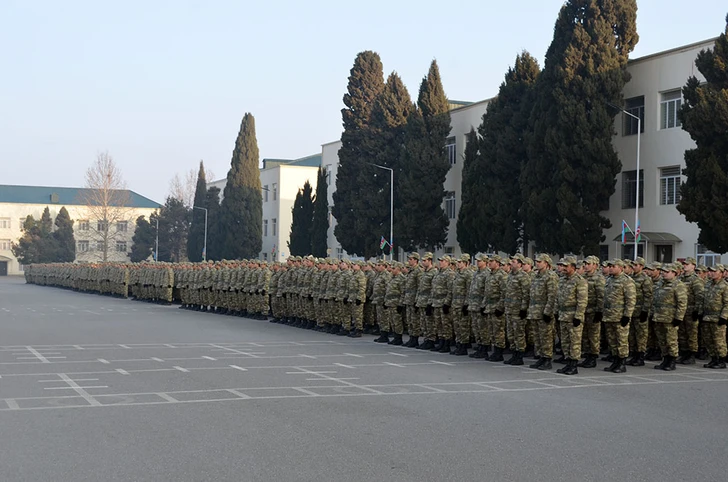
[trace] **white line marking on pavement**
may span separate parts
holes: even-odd
[[[316,393],[300,387],[291,387],[295,390],[307,395],[314,397],[319,397],[320,395]]]
[[[314,356],[309,355],[305,354],[299,354],[298,356],[312,359],[316,359],[316,357]]]
[[[448,366],[455,366],[452,363],[444,362],[433,360],[429,360],[431,363],[440,364]]]
[[[180,401],[176,399],[166,393],[156,393],[156,395],[162,398],[168,402],[177,403]]]
[[[123,375],[129,375],[129,372],[123,369],[117,368],[119,369],[116,369],[117,372]]]
[[[562,388],[561,386],[540,381],[531,379],[532,380],[524,380],[524,381],[538,384],[553,388]]]
[[[226,391],[239,397],[243,399],[248,399],[252,398],[250,396],[236,390],[232,389],[226,389]]]
[[[363,358],[363,356],[356,354],[348,353],[344,353],[341,355],[348,356],[359,358]]]
[[[59,373],[58,376],[62,379],[91,405],[94,406],[101,406],[100,402],[94,398],[67,375],[63,373]]]
[[[155,361],[160,362],[164,362],[164,360],[156,357],[153,357],[149,359]]]
[[[203,359],[206,359],[212,361],[217,361],[217,359],[209,356],[202,356]]]
[[[83,311],[94,315],[101,316],[101,314],[90,310],[81,310]]]
[[[428,389],[438,393],[449,393],[445,390],[444,390],[429,386],[430,385],[421,384],[417,384],[412,386]]]
[[[30,346],[26,346],[27,350],[29,351],[37,358],[43,363],[52,363],[36,350]]]
[[[119,347],[126,349],[130,349],[132,348],[128,346],[123,344],[119,344]]]
[[[395,356],[408,357],[408,356],[409,355],[400,353],[392,352],[387,352],[390,354]]]
[[[248,356],[252,358],[257,358],[259,357],[255,354],[248,352],[237,350],[217,344],[210,344],[210,346],[224,350],[225,350],[238,354]]]
[[[481,386],[485,388],[492,389],[498,391],[502,391],[503,389],[501,388],[486,384],[487,383],[475,383],[476,385]]]
[[[173,366],[173,368],[178,370],[182,372],[189,373],[189,370],[179,366]]]
[[[15,400],[16,399],[5,399],[6,404],[8,405],[9,409],[14,410],[16,410],[20,408],[18,404]]]
[[[78,350],[84,350],[86,349],[79,345],[73,345],[74,348]]]
[[[334,365],[339,366],[345,368],[351,369],[355,369],[355,367],[348,365],[347,365],[340,363],[334,363]]]
[[[382,362],[385,364],[391,366],[402,368],[406,368],[406,366],[404,365],[388,362]]]
[[[308,375],[315,374],[313,375],[326,374],[334,374],[338,372],[334,371],[315,371],[305,370],[307,371],[295,372],[285,372],[285,374],[294,375]],[[296,367],[290,367],[293,368],[298,368]]]
[[[105,359],[99,358],[98,361],[104,364],[110,364],[110,362],[109,361]]]
[[[165,347],[172,348],[176,348],[176,346],[171,344],[164,344]]]
[[[228,365],[232,368],[241,371],[247,371],[247,369],[236,365]]]
[[[334,377],[326,376],[328,375],[322,374],[325,372],[317,372],[299,367],[295,367],[305,373],[322,377],[335,382],[341,383],[350,387],[369,392],[375,394],[383,395],[384,393],[374,389],[363,386]]]
[[[108,386],[92,386],[76,387],[71,386],[67,387],[44,387],[44,390],[75,390],[78,392],[76,388],[84,389],[103,388],[108,388]]]

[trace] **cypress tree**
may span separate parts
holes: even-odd
[[[694,63],[707,82],[701,83],[695,76],[691,76],[683,89],[684,102],[679,113],[683,129],[688,132],[697,146],[685,152],[686,167],[682,172],[688,179],[681,186],[681,199],[677,208],[691,222],[696,222],[700,229],[698,242],[713,251],[720,253],[728,252],[728,156],[728,118],[726,114],[728,110],[728,26],[716,41],[714,48],[701,51]]]
[[[40,220],[40,224],[41,236],[45,237],[49,236],[53,231],[53,221],[50,214],[49,207],[46,207],[43,212]]]
[[[397,236],[400,241],[400,247],[410,250],[420,248],[435,249],[442,246],[446,241],[449,222],[442,205],[445,195],[443,186],[450,165],[445,152],[445,146],[451,128],[448,99],[445,95],[436,61],[433,60],[427,75],[421,82],[416,109],[410,114],[405,133],[405,148],[401,158],[401,180],[398,191],[400,196],[399,210],[401,218],[398,223]]]
[[[191,216],[191,221],[187,243],[187,256],[190,262],[198,262],[202,260],[204,242],[205,226],[205,212],[201,209],[195,209],[195,207],[205,207],[206,195],[207,192],[205,171],[203,161],[200,161],[199,169]],[[208,228],[209,226],[209,218],[208,220]]]
[[[159,249],[158,260],[168,262],[178,262],[183,261],[186,257],[186,249],[190,214],[188,209],[181,200],[168,195],[164,206],[160,209],[159,220]]]
[[[311,238],[313,215],[313,202],[312,198],[313,190],[309,182],[307,180],[302,189],[299,190],[296,196],[292,210],[292,222],[288,247],[289,251],[292,256],[303,256],[311,254]]]
[[[457,238],[462,250],[471,253],[488,251],[489,247],[484,240],[485,234],[482,229],[482,206],[489,194],[485,191],[484,186],[482,159],[480,155],[478,134],[473,127],[467,135],[467,143],[465,149],[462,176],[462,184],[461,206],[458,214],[457,227]]]
[[[218,231],[220,238],[220,257],[228,259],[250,259],[258,257],[262,246],[262,202],[259,166],[259,152],[256,138],[254,117],[250,113],[246,113],[242,121],[233,154],[221,205]]]
[[[139,216],[136,220],[136,225],[134,234],[132,238],[132,244],[129,256],[132,262],[140,262],[149,259],[152,255],[155,245],[155,232],[156,226],[152,226],[149,221],[148,222],[144,216]]]
[[[458,238],[462,230],[468,248],[471,252],[493,250],[514,253],[525,240],[521,215],[521,187],[518,179],[527,160],[527,150],[524,140],[529,129],[529,118],[533,100],[534,86],[540,71],[537,61],[526,51],[516,57],[514,68],[509,68],[496,98],[490,103],[479,127],[479,156],[469,163],[467,146],[463,177],[463,192],[458,224]]]
[[[536,83],[535,101],[531,115],[533,132],[528,141],[528,161],[521,175],[524,220],[527,234],[544,251],[559,253],[569,252],[598,253],[599,243],[605,239],[601,232],[612,225],[600,212],[606,200],[614,193],[617,174],[621,171],[621,164],[612,145],[614,131],[613,118],[608,111],[608,103],[622,105],[622,88],[630,78],[626,69],[628,57],[638,40],[636,29],[636,0],[568,0],[561,9],[555,27],[553,40],[547,52],[544,69]]]
[[[55,222],[56,229],[52,235],[55,247],[55,262],[73,262],[75,259],[75,239],[73,229],[73,223],[66,208],[62,207],[57,216]]]
[[[41,235],[40,222],[35,220],[32,215],[28,215],[25,220],[22,227],[23,234],[17,243],[12,243],[11,250],[21,264],[26,265],[45,262],[42,257]]]
[[[313,202],[313,216],[311,230],[311,255],[318,257],[327,257],[328,241],[329,216],[328,209],[328,181],[326,172],[323,167],[318,167],[317,184],[315,198]]]
[[[222,236],[220,230],[221,225],[220,220],[220,212],[221,208],[220,201],[220,189],[214,186],[207,189],[204,206],[208,209],[208,226],[207,249],[207,260],[218,260],[222,259],[221,252],[221,248]]]
[[[357,55],[348,80],[347,94],[343,98],[345,106],[342,112],[344,130],[341,137],[342,145],[339,151],[339,164],[336,181],[336,190],[333,195],[333,204],[332,212],[337,221],[334,232],[339,242],[348,253],[369,256],[373,255],[375,243],[372,238],[376,236],[376,215],[373,221],[370,215],[370,207],[361,196],[366,193],[366,187],[372,183],[375,167],[368,165],[373,162],[376,156],[375,144],[370,126],[372,110],[375,102],[384,89],[383,69],[381,60],[377,52],[365,51]]]

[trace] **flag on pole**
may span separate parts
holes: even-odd
[[[632,230],[630,228],[625,220],[623,220],[622,223],[622,241],[621,239],[622,244],[625,244],[626,240],[626,234],[629,230],[629,232],[634,234]]]
[[[636,228],[635,236],[637,243],[639,243],[641,239],[641,232],[640,221],[638,220]]]
[[[388,243],[383,236],[381,236],[380,243],[380,249],[384,249],[384,248]]]
[[[276,245],[274,243],[271,253],[274,255],[276,252]]]

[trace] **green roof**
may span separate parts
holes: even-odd
[[[263,169],[268,169],[282,165],[291,166],[317,167],[321,166],[322,159],[322,155],[321,153],[292,160],[288,159],[275,159],[269,158],[263,159]]]
[[[81,188],[33,186],[0,185],[0,203],[62,205],[84,205],[84,194],[90,190]],[[161,207],[161,205],[151,200],[132,191],[127,190],[129,197],[129,201],[125,207],[138,208],[149,208],[156,209]]]

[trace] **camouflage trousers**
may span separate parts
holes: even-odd
[[[629,342],[630,352],[638,353],[642,353],[646,352],[647,342],[649,331],[649,326],[647,322],[640,322],[639,316],[633,316],[630,323],[629,338]]]
[[[709,355],[712,357],[726,357],[728,354],[728,348],[726,344],[726,326],[720,326],[715,322],[703,322],[701,325],[701,331],[704,343]]]
[[[512,350],[522,352],[526,351],[526,320],[520,318],[519,314],[512,315],[506,314],[507,332],[509,342]]]
[[[469,312],[463,307],[453,307],[451,313],[456,343],[466,344],[470,343],[471,331],[471,326]]]
[[[535,349],[537,353],[538,351],[537,346],[539,342],[539,336],[538,332],[540,328],[537,324],[541,324],[540,321],[534,320],[526,320],[526,337],[527,347],[532,345],[536,347]],[[552,328],[552,334],[553,332],[553,326]]]
[[[435,307],[434,310],[434,318],[436,325],[436,332],[438,337],[443,339],[450,340],[453,338],[453,324],[452,313],[450,310],[447,314],[445,314],[442,307]]]
[[[426,308],[422,307],[419,308],[420,320],[420,331],[424,337],[425,340],[435,341],[437,336],[436,327],[433,315],[426,315]]]
[[[364,330],[364,303],[360,303],[357,305],[354,301],[351,305],[351,321],[357,330]]]
[[[350,325],[350,312],[347,308],[347,304],[343,300],[339,299],[339,300],[334,301],[334,324],[339,326],[343,326]]]
[[[281,316],[281,297],[277,295],[271,297],[271,307],[272,313],[275,318],[280,318]]]
[[[535,331],[534,345],[535,353],[542,357],[549,358],[553,358],[554,336],[554,326],[553,319],[551,323],[546,323],[541,320],[529,320],[531,326]],[[562,349],[563,347],[563,339],[562,341]]]
[[[648,338],[647,345],[648,349],[654,349],[658,348],[658,344],[657,339],[655,332],[655,325],[654,321],[648,321]]]
[[[420,317],[419,310],[415,306],[411,305],[406,305],[405,310],[406,328],[410,336],[415,337],[422,336],[422,332],[420,326]]]
[[[317,320],[319,327],[331,323],[331,314],[330,301],[323,298],[319,299],[319,305],[318,316]]]
[[[582,348],[584,352],[590,355],[599,355],[601,343],[601,322],[595,322],[595,313],[586,313],[583,325],[582,338]]]
[[[489,327],[486,315],[482,315],[476,306],[476,310],[469,311],[471,330],[474,335],[476,343],[480,345],[489,345],[490,343]]]
[[[385,332],[391,332],[390,321],[390,317],[389,308],[382,305],[376,305],[375,307],[377,323],[380,331]]]
[[[663,356],[669,356],[678,357],[678,327],[674,327],[671,323],[655,323],[655,333],[657,337],[660,349]]]
[[[403,316],[403,312],[398,312],[396,306],[392,306],[387,308],[389,319],[388,323],[389,327],[388,331],[397,335],[402,335],[404,330]]]
[[[495,347],[502,349],[506,347],[506,331],[507,321],[505,315],[497,316],[494,314],[488,314],[486,322],[489,327],[489,342]]]
[[[560,334],[561,346],[564,357],[571,360],[578,360],[581,358],[582,346],[582,338],[584,326],[583,322],[577,327],[573,327],[573,315],[561,320]]]
[[[629,345],[628,340],[629,330],[629,326],[624,327],[618,322],[605,322],[604,324],[608,343],[611,354],[620,358],[626,358],[629,353]]]
[[[364,319],[364,325],[371,326],[375,325],[375,319],[374,306],[371,302],[367,300],[364,305],[363,315]]]
[[[680,351],[690,351],[696,353],[698,352],[698,321],[692,321],[692,313],[690,310],[685,316],[682,323],[678,326],[678,346]]]

